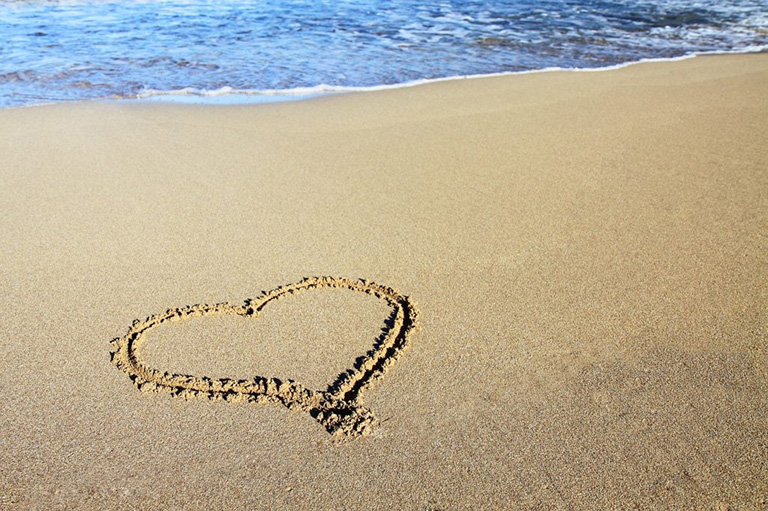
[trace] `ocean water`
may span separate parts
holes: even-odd
[[[446,77],[536,70],[548,68],[598,68],[650,58],[671,58],[705,52],[765,51],[768,47],[768,0],[625,0],[619,1],[573,0],[352,0],[258,0],[59,0],[5,0],[0,3],[0,107],[89,99],[164,97],[265,99],[355,88],[378,87]]]

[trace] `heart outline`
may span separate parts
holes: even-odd
[[[408,297],[391,288],[367,280],[325,276],[304,278],[299,282],[278,287],[254,299],[246,299],[241,306],[226,302],[211,304],[198,304],[172,309],[133,322],[126,335],[112,340],[111,362],[121,371],[127,374],[139,390],[146,392],[168,392],[175,396],[187,399],[202,398],[232,402],[245,401],[277,404],[307,412],[325,427],[330,434],[354,437],[369,434],[378,422],[374,414],[360,403],[361,393],[391,367],[408,345],[410,335],[417,330],[419,313],[414,302]],[[325,391],[312,390],[295,381],[256,376],[251,380],[238,380],[162,372],[143,363],[138,353],[147,331],[161,324],[212,315],[237,315],[256,319],[261,311],[271,302],[307,290],[322,288],[344,288],[373,295],[386,301],[393,309],[382,334],[365,354],[357,358],[353,368],[343,371]]]

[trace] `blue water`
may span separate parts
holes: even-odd
[[[768,0],[640,0],[606,1],[458,0],[254,1],[227,0],[5,1],[0,4],[0,107],[85,99],[144,97],[180,90],[186,95],[239,92],[257,95],[277,91],[307,92],[346,87],[371,87],[444,77],[552,68],[597,68],[648,58],[669,58],[700,52],[759,51],[768,48]]]

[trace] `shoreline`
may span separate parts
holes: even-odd
[[[696,52],[674,57],[647,58],[594,68],[574,68],[552,67],[528,70],[449,76],[437,78],[423,79],[400,83],[370,86],[333,86],[322,84],[315,86],[290,89],[249,89],[239,90],[226,87],[219,89],[202,91],[192,88],[185,88],[169,91],[150,91],[139,93],[136,97],[116,99],[120,101],[146,100],[175,102],[182,101],[175,96],[200,98],[200,104],[216,104],[204,102],[206,97],[211,99],[222,96],[255,96],[253,103],[259,103],[310,99],[323,96],[359,92],[370,92],[399,89],[444,82],[555,72],[599,72],[615,70],[639,64],[682,61],[698,57],[728,55],[739,55],[768,53],[768,45],[740,50]],[[248,104],[246,103],[232,102],[223,104]],[[281,98],[270,101],[270,97]]]
[[[0,223],[0,417],[0,508],[452,509],[760,508],[768,497],[768,363],[766,234],[768,230],[768,102],[768,54],[744,54],[633,65],[603,73],[528,73],[241,108],[129,102],[87,102],[0,110],[0,200],[5,221]],[[359,411],[365,435],[346,439],[330,434],[351,408]],[[324,400],[330,388],[351,402]],[[129,343],[141,333],[140,359]]]
[[[553,67],[527,70],[452,76],[428,79],[423,79],[400,83],[371,86],[334,86],[323,84],[310,87],[301,87],[289,89],[233,89],[228,86],[213,90],[201,90],[193,88],[185,88],[166,91],[145,91],[130,97],[98,98],[41,103],[0,108],[7,109],[26,108],[62,104],[121,102],[185,104],[208,106],[227,106],[264,104],[310,100],[323,97],[353,93],[403,89],[436,83],[557,72],[567,72],[571,73],[612,71],[641,64],[683,61],[700,57],[761,54],[768,53],[768,46],[757,46],[738,50],[694,52],[675,57],[645,58],[602,67],[586,68],[571,68]]]

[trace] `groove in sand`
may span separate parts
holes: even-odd
[[[363,391],[390,368],[401,354],[418,324],[418,312],[413,301],[391,288],[367,281],[333,277],[308,277],[297,283],[281,286],[254,299],[247,299],[241,306],[228,303],[199,304],[173,309],[135,321],[124,336],[112,340],[113,350],[111,354],[112,363],[129,376],[136,386],[143,392],[167,392],[186,399],[199,398],[232,402],[249,402],[282,404],[288,408],[308,412],[332,434],[350,436],[366,435],[371,432],[377,421],[373,413],[361,405],[360,398]],[[370,350],[356,360],[353,367],[341,373],[325,391],[312,390],[295,381],[257,376],[250,380],[222,378],[213,378],[163,372],[145,365],[138,354],[145,339],[144,335],[148,330],[164,323],[211,315],[235,315],[256,318],[265,306],[271,302],[302,291],[320,288],[344,288],[373,295],[385,301],[394,308],[382,333]]]

